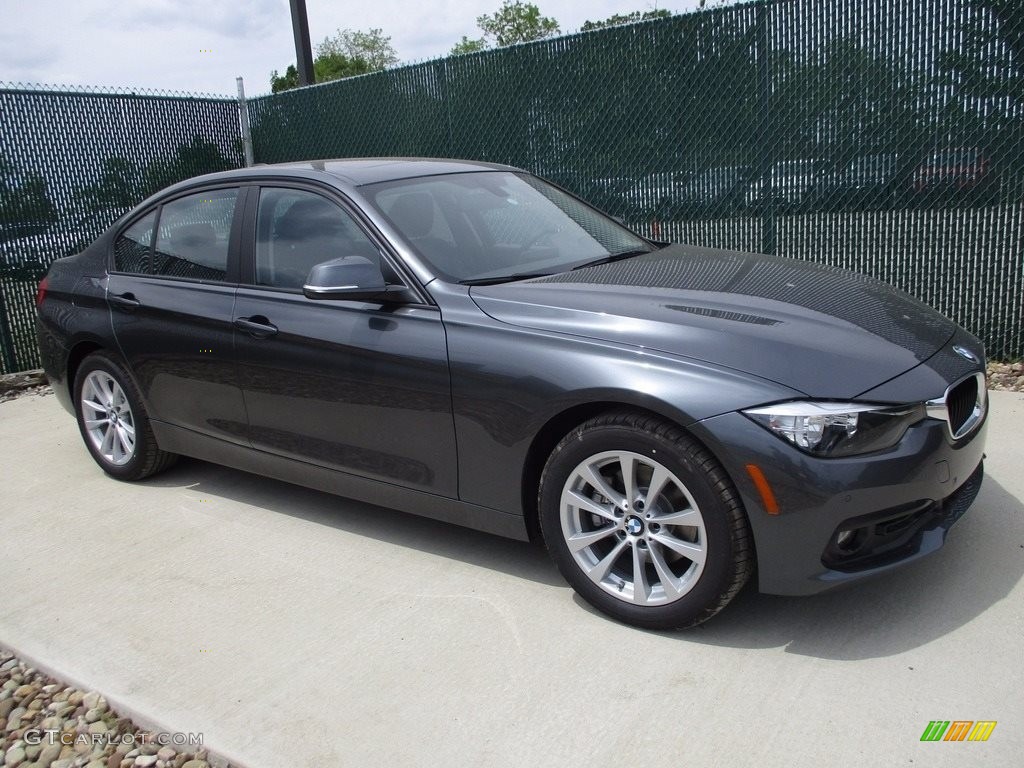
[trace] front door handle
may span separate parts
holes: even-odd
[[[129,292],[121,294],[108,294],[108,302],[125,311],[131,311],[141,306],[141,302],[137,299],[133,293]]]
[[[266,317],[259,315],[245,318],[236,318],[233,323],[236,328],[245,332],[255,338],[265,338],[274,335],[278,332],[278,328],[271,323]]]

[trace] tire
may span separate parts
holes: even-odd
[[[170,467],[177,459],[176,455],[159,449],[142,399],[134,382],[122,365],[114,356],[106,352],[96,352],[84,358],[77,371],[73,388],[76,419],[84,442],[92,457],[105,473],[119,480],[136,481],[158,473]]]
[[[620,621],[646,629],[667,630],[682,629],[702,623],[721,611],[746,583],[755,568],[752,536],[738,493],[722,467],[708,451],[679,427],[655,417],[628,411],[616,411],[596,417],[575,428],[553,450],[542,473],[539,491],[539,521],[549,553],[566,580],[583,599],[600,611]],[[633,476],[631,500],[624,498],[629,475]]]

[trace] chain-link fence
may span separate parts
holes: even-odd
[[[393,155],[449,156],[511,163],[546,176],[658,238],[769,253],[846,267],[884,279],[931,304],[985,339],[990,356],[1015,357],[1024,353],[1021,323],[1024,285],[1024,0],[778,0],[755,2],[432,62],[256,99],[249,103],[256,159],[265,162],[326,157]]]
[[[516,164],[555,181],[655,237],[742,250],[763,251],[851,268],[891,282],[959,321],[986,341],[990,356],[1020,357],[1024,345],[1024,0],[765,0],[431,62],[249,100],[256,161],[271,162],[327,157],[413,155],[469,158]],[[231,100],[0,90],[0,242],[53,233],[38,257],[44,264],[103,226],[55,224],[107,209],[110,219],[145,193],[182,176],[241,164],[236,107]],[[5,371],[36,364],[31,332],[34,279],[14,280],[5,266],[1,320]],[[9,261],[25,251],[0,244],[0,256]]]
[[[0,373],[38,367],[34,321],[34,297],[39,279],[54,259],[76,252],[97,237],[114,220],[153,191],[190,176],[241,165],[237,104],[233,99],[143,92],[137,93],[7,87],[0,90]]]

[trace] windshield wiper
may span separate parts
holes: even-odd
[[[484,286],[534,278],[551,276],[551,272],[537,272],[535,273],[524,273],[464,280],[460,280],[458,284],[470,286]]]
[[[476,286],[491,285],[533,278],[549,276],[555,272],[535,272],[533,273],[523,273],[492,277],[462,280],[458,282],[463,285]],[[628,251],[612,254],[574,266],[569,271],[618,261],[649,253],[655,250],[636,249]]]
[[[637,249],[613,254],[573,266],[571,271],[604,264],[612,263],[652,252],[651,250]]]

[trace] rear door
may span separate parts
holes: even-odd
[[[403,282],[379,239],[336,199],[312,190],[283,186],[264,186],[251,204],[254,233],[245,239],[243,284],[239,287],[234,311],[239,375],[249,418],[251,443],[257,449],[360,476],[452,497],[457,495],[457,473],[446,340],[438,308],[425,304],[384,305],[359,301],[311,300],[300,289],[312,265],[341,256],[359,255],[378,262],[390,283]]]
[[[208,187],[167,200],[128,223],[115,239],[112,270],[108,278],[107,295],[115,338],[136,379],[152,419],[186,429],[245,445],[246,415],[234,364],[232,313],[237,286],[239,234],[246,187]]]

